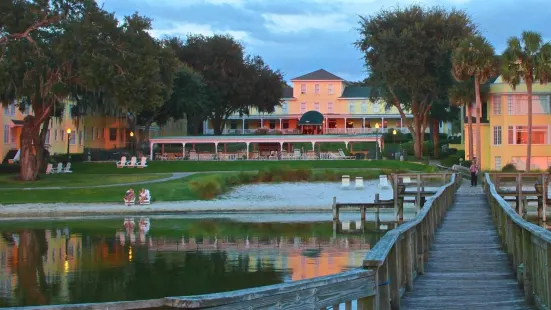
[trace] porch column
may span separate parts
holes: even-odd
[[[242,122],[242,134],[246,133],[245,132],[245,120],[243,117]]]
[[[362,128],[365,128],[365,117],[363,117],[362,120]]]
[[[400,121],[401,133],[403,133],[403,121],[402,117],[400,117]]]
[[[185,149],[186,143],[182,143],[183,149],[183,158],[185,158],[186,152],[185,154]]]
[[[344,141],[346,149],[348,150],[348,147],[349,141]]]
[[[150,160],[153,160],[153,148],[155,144],[151,142],[150,143]]]
[[[280,117],[279,122],[279,126],[280,124],[279,129],[282,130],[282,120]]]
[[[214,142],[215,148],[215,155],[217,155],[218,151],[218,146],[219,142]]]
[[[383,130],[385,130],[384,125],[384,117],[382,117],[381,120],[381,124],[380,128],[382,129],[381,131],[382,133],[386,132]]]
[[[258,128],[263,128],[264,126],[264,121],[262,117],[260,120],[260,127]]]
[[[315,151],[315,144],[316,142],[315,141],[311,141],[312,145],[312,151],[316,152]]]
[[[280,152],[284,151],[283,150],[283,146],[284,142],[282,141],[280,141]]]
[[[346,133],[347,133],[347,119],[345,116],[344,121],[344,127],[343,132]]]
[[[246,142],[246,158],[248,161],[249,157],[249,142]]]

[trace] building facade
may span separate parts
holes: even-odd
[[[487,104],[487,116],[488,122],[482,124],[481,133],[482,154],[481,167],[485,170],[501,170],[505,165],[510,163],[515,165],[517,169],[526,170],[526,162],[528,134],[527,118],[528,100],[526,84],[522,83],[514,89],[499,77],[490,85],[490,94]],[[533,114],[531,170],[547,170],[551,165],[551,85],[535,83],[533,87],[532,109]],[[466,158],[471,158],[466,146]],[[469,144],[469,138],[466,134],[465,144]],[[473,133],[476,137],[476,129],[473,123]],[[476,153],[476,138],[474,150]]]
[[[315,130],[316,134],[365,134],[379,132],[385,132],[389,129],[400,129],[404,132],[408,132],[407,125],[401,118],[399,112],[395,107],[387,108],[384,101],[373,102],[370,98],[370,87],[352,86],[343,79],[325,70],[321,69],[290,80],[293,85],[285,88],[281,105],[275,108],[275,112],[270,114],[262,113],[252,109],[248,115],[241,116],[237,114],[232,115],[226,123],[222,134],[254,134],[260,127],[269,130],[279,131],[283,134],[295,134],[308,133],[300,126],[299,121],[304,114],[310,111],[316,111],[324,115],[320,130]],[[204,134],[215,134],[211,121],[205,121],[203,130]],[[412,119],[412,114],[406,114],[408,121]],[[449,128],[443,124],[442,128]]]
[[[126,117],[104,116],[86,116],[79,118],[75,118],[69,113],[72,103],[66,101],[63,116],[51,119],[45,141],[46,147],[51,154],[64,154],[68,152],[72,154],[80,154],[84,152],[84,148],[103,149],[111,149],[126,148],[132,140],[131,134]],[[28,112],[21,112],[15,102],[2,108],[0,119],[0,136],[2,140],[0,144],[0,159],[3,163],[14,157],[20,148],[20,136],[24,118],[28,115]],[[186,120],[176,122],[171,121],[165,126],[160,128],[154,124],[150,129],[149,136],[178,135],[185,135],[187,131]],[[132,136],[136,138],[139,136],[142,140],[147,136],[143,127],[138,127],[136,133],[132,132]]]

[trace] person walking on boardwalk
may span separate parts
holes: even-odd
[[[471,177],[471,187],[477,186],[478,171],[479,171],[477,166],[476,164],[476,160],[473,160],[473,161],[470,167]]]

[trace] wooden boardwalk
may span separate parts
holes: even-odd
[[[535,309],[525,303],[523,291],[519,288],[510,262],[501,245],[500,240],[495,228],[486,198],[481,188],[471,188],[469,184],[464,183],[456,194],[456,201],[444,219],[436,234],[433,246],[429,252],[429,259],[425,266],[425,273],[414,280],[413,291],[406,293],[401,301],[402,309],[457,309],[512,310]]]

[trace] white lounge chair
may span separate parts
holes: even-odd
[[[55,173],[53,171],[53,163],[52,165],[51,163],[47,165],[46,172],[44,173],[49,174]]]
[[[346,189],[344,188],[349,188],[350,186],[350,176],[348,175],[343,175],[342,177],[342,181],[341,188]]]
[[[126,205],[131,206],[129,205],[134,205],[135,203],[135,197],[131,199],[126,200],[128,199],[124,198],[123,199]]]
[[[127,163],[126,156],[122,156],[120,161],[116,163],[118,169],[119,168],[123,168],[125,167]]]
[[[385,175],[380,175],[379,180],[380,180],[379,184],[379,188],[382,189],[387,189],[391,187],[388,181],[388,177]]]
[[[147,157],[142,157],[140,162],[135,165],[137,169],[138,168],[146,168],[147,166]]]
[[[355,189],[364,189],[364,186],[363,177],[356,177],[355,182]]]
[[[52,173],[62,173],[63,171],[63,165],[62,163],[58,163],[56,168],[52,169]]]
[[[71,168],[71,164],[69,161],[66,166],[63,168],[62,173],[72,173]]]
[[[126,163],[126,166],[130,168],[135,168],[136,166],[137,158],[136,156],[132,156],[130,161]]]
[[[349,231],[350,229],[350,223],[351,225],[350,221],[342,221],[341,224],[341,230],[345,231]]]
[[[145,189],[145,196],[146,198],[139,204],[145,205],[149,205],[151,201],[151,197],[150,193],[148,189]]]
[[[354,156],[346,156],[343,150],[341,149],[338,150],[338,151],[341,158],[342,159],[349,160],[356,159],[356,157]]]

